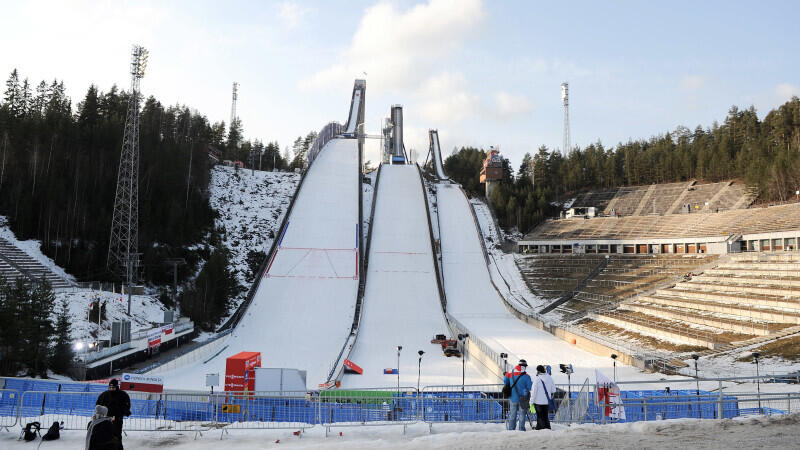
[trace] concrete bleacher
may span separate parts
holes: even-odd
[[[731,256],[729,260],[667,288],[659,289],[627,299],[615,307],[599,311],[591,319],[623,329],[631,329],[642,335],[669,342],[713,349],[728,349],[746,345],[755,339],[778,335],[800,325],[800,255],[787,253],[763,255],[744,254]]]
[[[63,278],[5,239],[0,238],[0,276],[10,281],[22,277],[26,278],[32,281],[37,281],[43,278],[49,281],[54,289],[63,289],[72,287],[74,283]]]
[[[594,207],[604,215],[613,216],[663,215],[681,213],[683,205],[689,205],[692,212],[707,211],[720,211],[746,208],[751,205],[758,192],[742,184],[731,181],[715,183],[699,184],[695,181],[688,181],[644,186],[630,186],[584,192],[576,196],[573,207]]]
[[[564,254],[543,254],[539,255],[526,255],[517,259],[517,264],[526,283],[533,293],[551,302],[574,293],[569,300],[555,308],[555,313],[559,315],[566,321],[574,321],[583,317],[589,312],[615,305],[626,298],[651,289],[662,283],[677,279],[683,274],[716,259],[714,255],[636,255],[618,254],[610,255]],[[597,273],[592,272],[601,267]]]
[[[703,213],[639,216],[607,217],[597,217],[589,220],[577,219],[547,220],[530,233],[521,241],[550,240],[554,239],[571,240],[651,238],[702,237],[741,234],[764,233],[800,229],[800,203],[761,208],[754,208],[723,211],[716,213]]]

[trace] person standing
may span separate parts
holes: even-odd
[[[119,442],[114,435],[114,430],[113,419],[107,416],[108,411],[106,407],[101,405],[96,405],[95,410],[95,414],[92,416],[92,420],[88,426],[85,446],[85,450],[117,450],[119,447]]]
[[[512,372],[507,373],[504,379],[504,385],[510,387],[511,393],[509,398],[510,402],[507,427],[508,430],[514,430],[518,424],[518,429],[525,432],[525,421],[529,412],[529,405],[532,381],[530,377],[526,372],[527,362],[522,358]]]
[[[545,429],[551,429],[549,418],[549,405],[556,388],[551,376],[547,374],[545,369],[541,364],[536,367],[537,374],[535,382],[533,384],[533,402],[537,420],[536,430]]]
[[[123,417],[132,415],[130,410],[131,404],[130,399],[128,394],[119,388],[119,383],[117,379],[111,379],[109,382],[109,388],[98,397],[96,404],[104,406],[108,409],[108,416],[113,418],[114,431],[114,435],[119,441],[119,448],[122,449],[122,437]]]

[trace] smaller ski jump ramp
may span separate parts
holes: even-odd
[[[444,180],[448,178],[445,173],[443,167],[443,160],[440,146],[439,141],[438,130],[429,130],[430,151],[431,151],[437,176],[440,180]]]
[[[479,235],[468,199],[459,185],[448,183],[436,184],[443,268],[444,287],[448,302],[448,313],[467,329],[470,335],[479,338],[497,354],[508,353],[508,363],[515,364],[520,359],[525,359],[532,367],[538,364],[549,365],[557,369],[559,363],[572,363],[576,371],[572,381],[594,376],[594,368],[611,367],[611,359],[597,356],[580,349],[546,332],[530,326],[519,320],[508,311],[490,278]]]

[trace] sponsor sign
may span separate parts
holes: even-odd
[[[174,330],[174,323],[170,323],[170,324],[163,325],[161,328],[162,332],[166,335],[172,334]]]
[[[399,369],[389,368],[385,368],[383,372],[385,374],[391,374],[389,375],[395,374],[399,374]]]
[[[239,414],[241,411],[241,405],[235,404],[222,404],[221,407],[221,412],[224,413],[230,413]]]
[[[161,343],[161,335],[162,331],[161,328],[152,329],[147,332],[148,343],[148,348],[158,347]]]

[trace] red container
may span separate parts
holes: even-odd
[[[261,357],[260,352],[241,352],[226,359],[226,370],[224,390],[237,392],[246,391],[253,391],[255,387],[255,367],[261,367]]]

